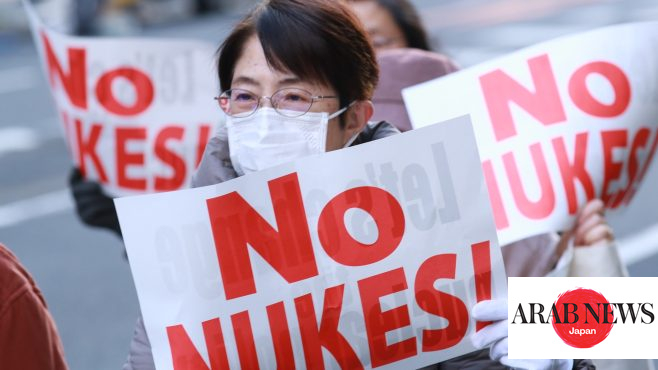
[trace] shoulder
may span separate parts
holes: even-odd
[[[396,127],[389,123],[385,121],[380,121],[378,122],[368,122],[362,132],[358,134],[357,138],[354,141],[351,146],[353,146],[379,139],[401,133]]]
[[[15,255],[7,248],[0,243],[0,317],[8,310],[21,295],[34,290],[43,304],[43,299],[41,295],[29,274],[20,263]]]
[[[558,235],[554,233],[545,233],[526,238],[501,247],[505,265],[508,276],[544,276],[555,267],[558,257],[555,252],[559,239]]]
[[[192,178],[191,187],[199,187],[217,184],[231,179],[237,177],[230,160],[230,154],[227,137],[216,135],[208,142],[198,167]]]
[[[30,275],[20,263],[14,254],[0,243],[0,328],[3,328],[0,338],[0,357],[7,368],[65,370],[67,367],[61,342],[59,338],[55,324],[48,310],[43,296]]]

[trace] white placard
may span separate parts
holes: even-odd
[[[413,126],[417,128],[465,114],[471,114],[493,208],[500,241],[503,245],[540,233],[567,229],[572,224],[574,215],[587,200],[601,198],[610,209],[624,208],[632,199],[650,164],[658,142],[658,21],[609,27],[540,44],[492,61],[404,90],[403,95]]]
[[[223,115],[213,98],[219,91],[213,55],[216,48],[209,43],[187,40],[86,37],[73,37],[53,31],[42,23],[28,2],[23,1],[29,19],[32,32],[62,125],[64,135],[74,162],[87,178],[97,180],[112,195],[129,195],[174,190],[188,187],[192,175],[200,160],[206,145]]]
[[[157,369],[208,368],[263,368],[304,368],[322,361],[329,368],[347,367],[416,368],[448,359],[474,350],[468,337],[477,327],[469,312],[477,300],[506,297],[506,276],[469,117],[462,117],[449,122],[341,150],[310,157],[213,186],[115,200],[145,324]]]

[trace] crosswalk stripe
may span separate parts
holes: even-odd
[[[71,198],[69,189],[63,189],[46,193],[30,198],[0,206],[0,229],[18,225],[19,224],[37,218],[50,215],[69,210],[73,208],[73,203]]]

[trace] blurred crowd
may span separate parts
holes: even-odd
[[[168,22],[185,20],[211,13],[224,12],[241,12],[253,5],[256,0],[33,0],[32,4],[36,7],[46,23],[55,29],[66,33],[79,35],[120,36],[135,35],[144,27]],[[27,22],[24,16],[19,0],[2,0],[0,4],[0,31],[11,29],[27,29]]]

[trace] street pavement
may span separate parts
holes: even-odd
[[[59,123],[31,40],[26,33],[0,33],[0,240],[14,251],[31,272],[44,293],[61,334],[71,369],[119,369],[126,356],[134,322],[139,310],[131,274],[123,253],[121,240],[109,232],[86,227],[78,221],[66,185],[71,162],[60,133]],[[538,42],[573,33],[620,22],[658,20],[658,2],[654,0],[609,1],[593,0],[415,0],[430,33],[435,46],[452,57],[464,68]],[[610,220],[619,239],[628,241],[639,235],[655,244],[658,237],[650,228],[658,223],[658,198],[655,193],[658,183],[658,165],[654,163],[632,205],[624,214],[611,215]],[[219,44],[239,16],[232,14],[209,16],[188,21],[148,28],[140,34],[149,37],[181,37],[208,40]],[[640,254],[629,268],[634,276],[658,276],[658,250]]]

